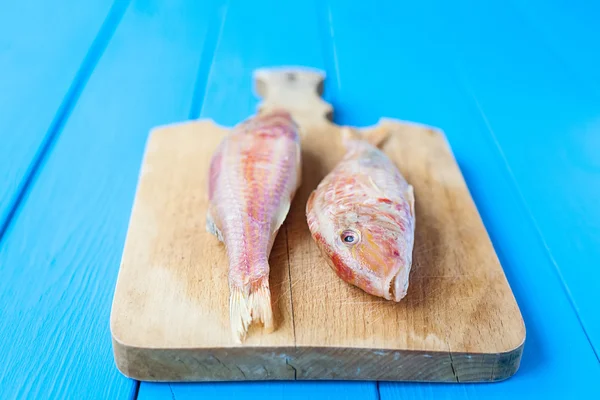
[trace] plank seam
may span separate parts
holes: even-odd
[[[134,389],[132,395],[132,400],[137,400],[139,395],[140,387],[140,381],[137,381],[136,379]]]
[[[561,272],[558,264],[552,254],[552,252],[545,240],[542,232],[527,203],[521,191],[499,142],[488,119],[483,110],[475,94],[465,78],[463,82],[467,88],[468,93],[472,99],[477,109],[496,148],[502,162],[506,169],[506,173],[520,201],[521,205],[524,209],[545,251],[546,256],[554,268],[554,272],[558,275],[561,285],[571,307],[574,311],[578,321],[589,344],[597,360],[600,362],[600,357],[589,336],[584,322],[579,314],[578,309]]]
[[[333,75],[335,84],[335,93],[338,94],[341,92],[341,85],[339,63],[335,41],[335,34],[333,26],[333,20],[331,8],[328,1],[322,1],[316,0],[317,19],[322,43],[322,52],[327,72],[333,71]]]
[[[289,239],[289,234],[287,224],[286,222],[284,225],[285,230],[286,244],[287,259],[288,267],[288,276],[290,296],[291,316],[293,333],[294,347],[297,348],[296,334],[295,321],[295,317],[293,303],[292,283],[291,270],[290,252]],[[296,369],[292,366],[294,370],[294,375],[296,380]],[[286,364],[288,361],[286,358]]]
[[[217,49],[221,40],[222,35],[224,28],[227,12],[229,5],[229,0],[217,8],[214,17],[210,20],[205,39],[203,48],[200,56],[200,60],[196,77],[195,88],[190,107],[189,119],[197,119],[202,114],[209,79]]]
[[[176,400],[176,396],[175,396],[174,392],[170,383],[167,383],[168,387],[170,391],[172,400]]]
[[[442,175],[441,179],[443,183],[442,187],[448,201],[449,214],[451,217],[453,225],[459,225],[454,217],[455,213],[454,211],[456,207],[453,202],[453,198],[449,190],[448,183],[445,175]],[[460,382],[460,380],[455,367],[451,349],[450,342],[448,334],[447,334],[445,339],[445,343],[448,347],[448,353],[450,360],[450,366],[456,382]],[[429,161],[427,161],[427,167],[429,170],[430,166]],[[462,239],[460,230],[458,233],[460,239]]]
[[[453,359],[452,354],[452,353],[449,349],[448,355],[449,353],[450,360],[450,364],[452,372],[455,378],[457,383],[460,383],[459,377],[457,373],[455,368]]]
[[[10,204],[5,219],[0,226],[0,243],[2,242],[20,207],[34,183],[41,169],[57,141],[64,126],[76,104],[88,81],[113,36],[116,29],[120,23],[131,0],[116,0],[113,4],[83,60],[52,121],[22,181],[17,190],[16,194]]]
[[[297,370],[290,362],[290,357],[286,357],[285,361],[286,365],[288,365],[294,372],[294,380],[297,380]]]

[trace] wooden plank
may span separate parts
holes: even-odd
[[[5,222],[20,200],[19,196],[40,159],[47,150],[44,145],[50,143],[57,132],[61,117],[71,106],[80,89],[79,84],[87,79],[99,54],[103,49],[123,9],[122,2],[117,2],[109,15],[114,0],[96,0],[88,2],[82,7],[79,1],[67,0],[54,3],[31,0],[2,3],[0,14],[0,110],[0,173],[0,237]]]
[[[303,181],[288,215],[282,235],[278,235],[270,260],[276,331],[269,333],[254,330],[242,345],[231,336],[228,316],[229,298],[226,249],[204,228],[208,204],[207,185],[211,156],[227,132],[208,121],[179,124],[154,129],[145,154],[114,299],[111,322],[117,365],[126,376],[145,381],[326,380],[498,381],[512,376],[518,370],[525,333],[520,313],[493,248],[443,134],[426,127],[391,121],[382,121],[379,128],[392,133],[384,149],[415,188],[417,214],[416,246],[408,296],[400,304],[373,297],[339,279],[323,259],[308,229],[305,212],[307,198],[325,174],[332,169],[344,154],[340,129],[324,119],[330,108],[315,96],[318,73],[290,70],[271,70],[257,75],[266,98],[260,109],[283,107],[290,110],[302,129]]]
[[[325,67],[324,51],[320,37],[322,29],[329,29],[318,17],[323,9],[314,2],[276,2],[269,0],[258,0],[251,2],[235,0],[229,2],[225,21],[214,56],[205,85],[205,97],[194,104],[193,115],[214,119],[219,124],[229,127],[255,112],[257,100],[252,91],[251,73],[256,68],[272,65],[305,65],[321,68]],[[348,398],[377,399],[376,383],[372,382],[358,382],[353,384],[334,382],[282,382],[278,383],[233,383],[172,385],[174,396],[198,398],[210,397],[231,398],[236,396],[245,397],[249,390],[255,390],[275,398],[293,397],[295,393],[310,393],[311,398],[335,398],[342,395]],[[140,399],[154,398],[154,389],[145,389],[150,387],[163,392],[167,384],[152,384],[141,382]]]
[[[462,46],[455,53],[462,73],[490,129],[514,180],[547,249],[550,258],[563,282],[566,291],[575,308],[598,357],[600,353],[600,314],[597,306],[600,302],[600,293],[597,289],[600,278],[600,270],[597,266],[600,255],[599,239],[600,211],[597,206],[600,199],[600,121],[598,111],[600,107],[600,91],[594,89],[593,76],[570,68],[555,54],[561,50],[542,40],[536,28],[526,25],[518,11],[510,7],[471,5],[457,3],[454,13],[458,21],[465,16],[459,10],[474,12],[482,17],[460,24],[463,28],[454,30],[453,35]],[[510,29],[506,21],[518,21],[518,29]],[[491,66],[499,72],[491,73]]]
[[[209,23],[218,18],[217,3],[191,1],[161,2],[133,1],[68,120],[53,151],[0,248],[0,302],[11,306],[3,307],[0,328],[0,382],[3,398],[128,399],[134,396],[136,383],[119,374],[113,363],[109,329],[110,304],[129,213],[148,129],[152,126],[186,118],[193,98],[194,84]]]
[[[597,17],[600,13],[600,3],[588,1],[575,1],[559,0],[550,2],[541,0],[527,0],[523,1],[512,1],[508,9],[511,14],[515,14],[522,22],[522,29],[528,32],[527,43],[533,43],[556,61],[552,64],[560,64],[566,66],[565,70],[571,72],[575,75],[574,80],[594,90],[596,94],[600,94],[600,43],[597,39],[600,35],[600,28],[597,22]],[[568,79],[573,80],[573,75]]]
[[[462,11],[444,7],[437,1],[380,5],[376,8],[366,6],[349,8],[340,1],[330,1],[336,52],[340,66],[340,82],[346,111],[340,119],[341,123],[367,125],[375,122],[378,108],[393,117],[433,124],[444,129],[499,256],[524,317],[527,328],[527,339],[519,373],[507,382],[487,385],[432,385],[381,383],[380,390],[382,399],[401,398],[464,398],[509,396],[516,398],[562,395],[583,397],[597,390],[598,365],[579,323],[543,246],[508,173],[495,142],[471,97],[454,70],[455,54],[472,54],[471,62],[495,47],[461,49],[461,45],[475,38],[453,37],[451,32],[467,30],[473,22],[463,19]],[[384,84],[378,81],[367,82],[360,78],[375,75],[395,77]],[[371,29],[357,31],[356,26],[367,21],[376,21]],[[531,164],[536,164],[529,150],[521,156]],[[499,69],[489,64],[490,73]],[[377,45],[356,46],[357,42]],[[394,52],[381,51],[394,47]],[[496,81],[490,75],[487,82]],[[475,18],[480,15],[467,12]],[[564,338],[569,338],[567,347]]]
[[[333,381],[327,382],[308,382],[304,381],[288,382],[277,381],[268,383],[256,382],[214,383],[162,383],[142,382],[139,393],[138,399],[151,400],[194,400],[199,398],[198,393],[202,393],[202,399],[230,399],[232,394],[239,393],[250,399],[259,398],[267,400],[276,399],[296,400],[310,399],[320,400],[333,399],[337,400],[368,399],[378,399],[378,394],[376,384],[367,382],[347,382],[341,383]]]

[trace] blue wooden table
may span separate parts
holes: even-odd
[[[600,398],[600,379],[600,45],[599,2],[516,0],[492,3],[456,0],[354,2],[349,0],[306,1],[244,0],[62,0],[58,1],[22,0],[0,2],[0,397],[4,399],[116,399],[277,398],[346,399],[465,398]],[[109,325],[110,307],[145,142],[150,127],[201,117],[230,126],[256,111],[250,72],[257,67],[292,64],[321,68],[328,72],[324,97],[334,105],[336,123],[368,126],[384,116],[436,125],[446,133],[511,284],[527,325],[527,339],[519,373],[505,382],[490,384],[412,384],[376,382],[300,382],[192,384],[141,384],[121,376],[113,362]]]

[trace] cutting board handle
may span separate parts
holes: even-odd
[[[263,97],[263,102],[258,105],[258,114],[277,108],[283,108],[288,110],[294,118],[303,122],[317,122],[331,121],[333,116],[333,107],[321,98],[325,73],[320,70],[303,67],[279,67],[275,68],[264,68],[254,71],[255,89],[259,96]]]

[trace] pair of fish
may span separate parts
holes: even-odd
[[[252,322],[261,322],[268,333],[274,329],[270,289],[268,260],[275,238],[289,211],[291,203],[301,183],[301,140],[298,126],[286,110],[276,110],[250,118],[236,126],[220,144],[212,157],[209,175],[209,209],[207,215],[207,229],[225,244],[229,264],[230,320],[233,337],[239,342],[243,341]],[[311,194],[306,206],[307,223],[313,238],[330,266],[341,279],[373,295],[399,302],[406,294],[412,259],[415,219],[413,190],[393,163],[377,146],[388,135],[376,130],[374,135],[364,138],[352,130],[345,127],[343,140],[347,151],[344,157]]]

